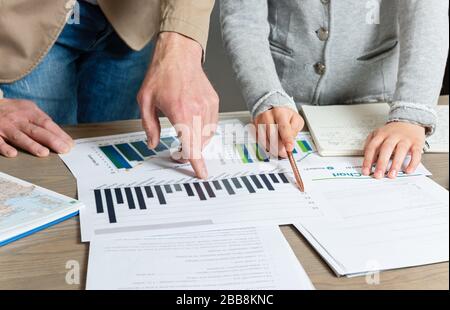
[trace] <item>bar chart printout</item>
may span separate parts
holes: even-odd
[[[271,158],[269,154],[261,144],[255,143],[236,143],[234,146],[237,157],[241,163],[246,164],[262,162],[269,162]],[[316,152],[309,134],[301,133],[297,138],[295,142],[294,150],[293,152],[295,157],[298,158]]]
[[[213,180],[185,183],[163,184],[156,184],[93,189],[85,200],[89,200],[89,208],[81,213],[82,221],[90,225],[82,225],[83,241],[89,241],[91,234],[98,232],[103,233],[133,230],[137,227],[165,227],[174,227],[178,225],[207,225],[216,223],[268,221],[286,225],[291,220],[300,216],[320,216],[321,212],[314,199],[307,194],[298,191],[290,174],[278,173],[269,173],[234,176]],[[81,196],[85,195],[86,191],[80,190]],[[278,203],[283,200],[283,204]]]
[[[160,153],[168,151],[179,144],[177,137],[163,137],[157,147],[153,150],[148,148],[146,140],[107,145],[99,146],[100,151],[104,154],[117,169],[131,169],[148,158],[156,156]]]

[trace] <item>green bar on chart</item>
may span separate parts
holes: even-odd
[[[304,153],[310,152],[314,151],[313,150],[309,143],[307,142],[309,141],[304,140],[301,140],[297,141],[297,143],[301,149]]]
[[[270,160],[269,156],[267,154],[259,144],[253,144],[258,161],[263,162],[269,162]]]
[[[119,144],[115,145],[120,152],[126,157],[128,161],[143,161],[143,158],[132,148],[130,144],[126,143],[122,143],[124,144]]]
[[[155,156],[156,154],[155,152],[149,149],[148,148],[147,144],[142,141],[136,141],[138,142],[133,142],[131,143],[134,148],[144,157],[148,157]]]
[[[241,158],[242,162],[246,164],[249,163],[253,163],[253,161],[250,156],[249,152],[247,148],[244,144],[238,144],[237,143],[236,148]]]
[[[132,167],[128,161],[112,146],[111,145],[109,146],[104,146],[100,147],[100,149],[116,167],[116,168],[121,169],[131,169]]]

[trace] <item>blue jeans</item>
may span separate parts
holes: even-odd
[[[67,24],[57,41],[42,62],[26,77],[14,83],[0,85],[6,98],[13,99],[27,99],[34,102],[56,122],[65,125],[70,125],[81,123],[100,122],[139,118],[139,112],[136,97],[149,65],[153,50],[153,43],[148,44],[142,51],[132,51],[117,35],[99,7],[80,1],[80,24]]]

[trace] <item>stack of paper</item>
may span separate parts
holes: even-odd
[[[172,152],[178,150],[179,142],[172,129],[163,130],[160,144],[153,150],[147,150],[145,132],[78,140],[75,149],[69,154],[60,156],[78,179],[79,198],[87,204],[80,212],[82,241],[91,241],[87,289],[313,289],[306,274],[279,230],[278,225],[292,223],[294,219],[324,216],[310,195],[298,191],[287,161],[275,160],[253,140],[246,140],[241,122],[220,123],[218,132],[204,152],[210,176],[209,180],[199,180],[192,176],[192,169],[189,164],[178,164],[171,160]],[[314,145],[309,133],[300,133],[296,140],[295,156],[298,161],[318,163]],[[237,126],[228,143],[224,141],[230,138],[222,128],[233,123]]]
[[[82,240],[91,242],[89,262],[88,288],[95,289],[311,289],[311,283],[278,229],[278,225],[295,224],[338,275],[357,275],[367,272],[448,261],[448,192],[427,178],[430,173],[421,165],[414,175],[401,174],[397,180],[377,180],[361,175],[362,157],[320,157],[309,133],[298,134],[294,156],[301,170],[307,192],[302,194],[296,187],[289,162],[272,158],[256,143],[242,140],[244,128],[242,124],[233,135],[219,130],[204,153],[210,174],[206,181],[193,178],[191,166],[171,162],[171,151],[178,149],[179,143],[172,130],[164,130],[160,145],[152,151],[146,148],[145,133],[140,133],[80,140],[72,153],[61,157],[77,177],[79,197],[87,206],[81,210]],[[360,154],[354,151],[364,136],[379,124],[384,123],[387,112],[385,105],[355,108],[360,117],[342,127],[344,133],[333,127],[316,130],[316,139],[327,143],[321,145],[322,151],[332,148],[332,154]],[[339,142],[344,136],[350,143]],[[334,111],[333,119],[342,112]]]
[[[396,180],[380,180],[368,179],[359,175],[352,175],[339,170],[325,171],[311,171],[308,177],[311,193],[321,193],[318,203],[328,216],[325,220],[303,219],[294,225],[298,228],[338,275],[359,275],[363,273],[443,262],[449,260],[449,192],[425,176],[402,176]]]

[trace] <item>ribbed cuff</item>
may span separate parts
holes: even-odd
[[[278,91],[272,91],[268,93],[258,100],[251,110],[251,114],[253,119],[254,119],[260,114],[272,108],[281,107],[289,108],[296,112],[298,112],[296,105],[292,97],[288,96],[285,92],[276,90]]]
[[[394,102],[391,106],[388,122],[394,122],[398,121],[402,122],[406,122],[418,125],[425,127],[427,136],[430,136],[435,132],[436,128],[437,118],[437,114],[434,109],[429,107],[422,104],[413,103],[409,102]]]

